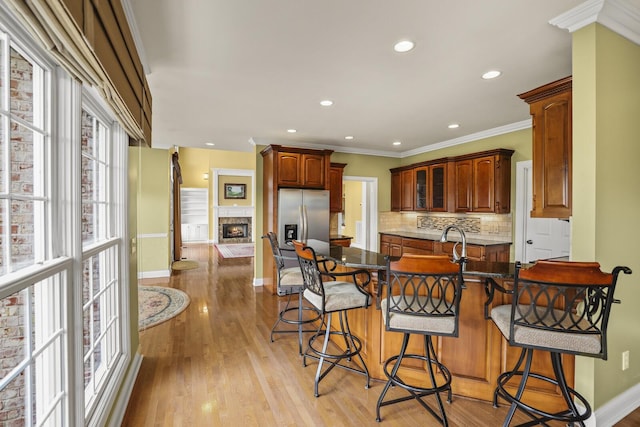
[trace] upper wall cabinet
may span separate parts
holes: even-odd
[[[272,171],[276,184],[277,188],[304,188],[329,189],[329,174],[331,150],[318,150],[302,149],[290,147],[284,147],[277,145],[270,145],[262,151],[263,157],[272,163]]]
[[[343,212],[343,171],[346,164],[344,163],[330,163],[329,179],[330,201],[330,212]]]
[[[401,211],[401,200],[402,184],[402,180],[401,171],[391,171],[391,211]]]
[[[511,158],[513,150],[500,149],[456,157],[455,168],[455,212],[504,213],[510,213],[511,169]]]
[[[392,174],[392,211],[466,212],[497,213],[510,213],[511,167],[510,159],[514,150],[498,149],[449,158],[437,159],[390,170]]]
[[[425,166],[416,167],[414,170],[415,188],[415,200],[414,211],[446,212],[448,208],[447,201],[448,196],[447,191],[447,162]]]
[[[531,216],[541,218],[570,218],[572,210],[572,77],[570,76],[519,95],[518,96],[530,105],[530,112],[532,116],[533,142],[532,156],[533,170],[533,199]]]

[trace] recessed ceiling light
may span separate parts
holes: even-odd
[[[407,52],[413,49],[415,45],[413,41],[407,40],[401,40],[394,45],[394,50],[397,52],[402,53]]]
[[[482,75],[482,78],[485,79],[492,79],[497,77],[501,75],[501,72],[497,70],[490,70]]]
[[[210,146],[215,146],[215,143],[210,142],[206,142],[208,143],[205,143],[205,145]]]
[[[295,129],[287,129],[287,132],[290,133],[295,133],[298,131]]]
[[[347,140],[352,140],[355,138],[352,136],[345,136],[344,139]]]
[[[394,141],[393,144],[394,145],[396,146],[401,145],[401,142],[399,141]]]
[[[453,124],[449,124],[448,127],[450,129],[454,129],[459,128],[460,125],[456,123],[451,123]]]
[[[322,106],[331,106],[333,105],[333,101],[329,100],[324,100],[320,101],[320,103]]]

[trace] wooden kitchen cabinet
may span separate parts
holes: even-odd
[[[346,165],[345,163],[330,163],[329,178],[330,202],[330,212],[343,212],[343,171]]]
[[[279,188],[304,188],[329,189],[329,180],[330,156],[333,150],[319,150],[303,149],[292,147],[284,147],[276,145],[270,145],[261,153],[266,160],[274,162],[273,169],[273,175],[276,180],[276,186]]]
[[[473,162],[468,159],[466,160],[459,160],[455,162],[455,212],[465,212],[472,211]]]
[[[539,218],[570,218],[572,210],[572,77],[570,76],[521,94],[517,95],[530,105],[530,113],[532,117],[532,133],[533,137],[532,156],[533,171],[532,181],[533,199],[531,216]]]
[[[442,158],[391,169],[391,211],[463,212],[496,213],[510,213],[511,173],[511,157],[514,151],[506,149],[496,149],[487,151],[447,158]]]
[[[428,173],[428,183],[429,211],[436,212],[448,212],[448,162],[435,164],[429,166]]]
[[[279,172],[278,179],[278,185],[282,187],[307,188],[325,188],[325,159],[323,155],[303,153],[299,153],[279,152],[277,158]]]
[[[401,210],[401,194],[402,188],[401,173],[400,171],[396,171],[391,173],[391,211],[397,212]]]
[[[398,256],[402,256],[402,237],[393,235],[381,234],[380,239],[380,253],[385,255]]]
[[[413,170],[415,182],[415,202],[414,211],[426,211],[429,207],[428,203],[430,198],[429,187],[429,167],[425,166],[423,167],[418,167]]]
[[[400,256],[406,253],[432,255],[430,254],[444,254],[452,256],[453,247],[455,243],[451,241],[445,242],[440,242],[436,240],[404,237],[396,235],[380,233],[380,252],[385,255]],[[497,243],[495,244],[484,245],[472,244],[467,244],[467,258],[479,261],[509,262],[510,256],[510,243]],[[457,248],[459,253],[461,249],[461,243]]]
[[[414,211],[414,206],[415,184],[413,170],[409,169],[410,170],[403,170],[401,173],[401,211]]]
[[[291,147],[285,147],[278,145],[269,145],[260,152],[263,159],[263,185],[262,189],[263,199],[263,232],[278,230],[278,189],[283,188],[308,188],[329,190],[329,175],[331,150],[316,150]],[[264,256],[262,265],[265,289],[274,294],[276,293],[276,271],[274,265],[274,260],[272,256]],[[272,252],[268,239],[262,239],[263,253],[268,254]]]
[[[447,197],[447,163],[431,164],[417,167],[413,169],[415,182],[414,186],[415,192],[415,200],[414,211],[446,212],[448,210]]]
[[[455,164],[455,212],[503,213],[510,213],[511,174],[511,157],[514,151],[505,149],[497,149],[457,158]]]
[[[432,240],[406,238],[402,237],[402,254],[409,254],[430,255],[434,255],[434,241]]]

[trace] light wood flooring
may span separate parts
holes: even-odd
[[[186,246],[182,256],[201,262],[198,269],[174,272],[171,278],[163,281],[145,280],[144,284],[166,285],[185,291],[191,298],[191,305],[175,318],[140,333],[142,363],[122,426],[389,426],[438,425],[432,417],[414,401],[383,407],[381,424],[375,421],[375,405],[384,382],[373,381],[369,389],[364,389],[364,377],[341,370],[333,370],[320,384],[320,397],[313,396],[313,380],[317,364],[314,360],[305,368],[298,353],[296,334],[277,334],[272,344],[269,335],[278,311],[285,301],[253,285],[253,258],[226,259],[219,257],[214,246],[204,244]],[[501,426],[508,408],[504,405],[496,409],[489,403],[454,396],[453,402],[445,405],[451,426]],[[627,427],[640,425],[640,409],[616,426]]]

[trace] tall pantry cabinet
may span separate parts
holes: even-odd
[[[572,77],[570,76],[521,94],[517,95],[530,105],[530,113],[532,117],[533,148],[532,152],[533,176],[533,199],[531,216],[541,218],[570,218],[572,211]]]

